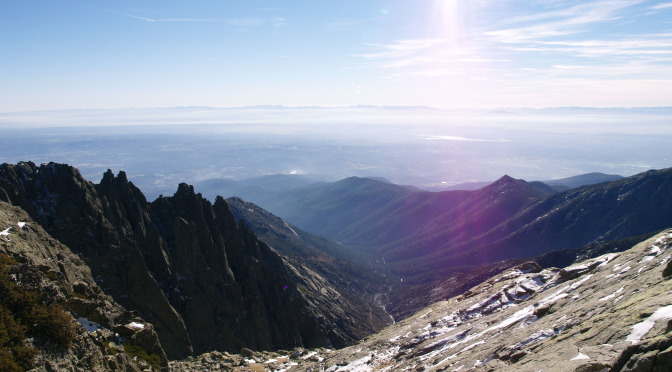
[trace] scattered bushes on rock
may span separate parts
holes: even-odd
[[[10,267],[17,263],[6,255],[0,253],[0,296],[3,300],[0,304],[0,371],[19,371],[30,368],[37,350],[26,344],[25,339],[28,334],[44,338],[63,348],[70,347],[76,335],[75,326],[70,316],[57,304],[48,304],[40,293],[24,289],[14,282],[9,272]]]
[[[130,343],[123,343],[124,352],[132,358],[136,358],[144,361],[151,366],[155,370],[160,370],[162,361],[159,355],[155,354],[149,353],[141,347]]]

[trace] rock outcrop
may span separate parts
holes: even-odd
[[[299,365],[291,367],[290,371],[362,371],[377,370],[386,371],[409,370],[458,371],[665,371],[672,370],[672,231],[668,230],[621,253],[608,254],[561,269],[544,269],[533,263],[528,263],[494,277],[457,297],[437,303],[351,347],[336,351],[312,353],[312,357],[318,361],[301,361]]]
[[[99,286],[125,307],[135,311],[154,326],[166,354],[172,359],[213,350],[239,351],[243,348],[274,350],[299,346],[314,347],[330,345],[327,332],[307,306],[281,257],[249,230],[237,224],[225,200],[219,198],[212,204],[186,184],[181,184],[173,197],[160,197],[150,204],[121,171],[116,177],[109,170],[98,185],[86,181],[74,167],[51,163],[37,166],[31,162],[0,166],[0,199],[21,207],[50,234],[68,247],[86,262]]]
[[[228,202],[234,215],[239,220],[259,235],[261,239],[270,244],[281,254],[290,271],[290,275],[315,316],[322,318],[321,325],[330,330],[328,336],[333,347],[342,348],[394,322],[385,306],[390,288],[390,282],[385,275],[376,272],[370,268],[353,263],[363,260],[356,251],[305,232],[290,225],[276,216],[251,203],[238,198],[229,198]]]
[[[8,232],[0,238],[0,256],[4,257],[2,265],[14,284],[23,291],[37,294],[48,308],[62,307],[68,316],[62,317],[57,313],[49,314],[52,318],[47,319],[58,333],[67,334],[68,347],[33,334],[29,345],[37,351],[31,367],[38,371],[101,371],[114,370],[137,371],[149,369],[157,370],[167,366],[166,356],[152,325],[139,316],[128,311],[103,292],[96,283],[87,265],[67,247],[49,236],[40,225],[36,223],[20,208],[0,201],[0,227]],[[3,298],[3,306],[9,302],[7,298]]]

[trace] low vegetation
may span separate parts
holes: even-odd
[[[156,354],[149,353],[141,347],[130,343],[123,343],[124,352],[132,358],[136,358],[144,361],[151,366],[155,370],[160,370],[162,361],[160,356]]]
[[[66,348],[70,347],[75,337],[75,326],[71,318],[60,305],[53,303],[48,303],[41,293],[25,289],[15,282],[10,273],[11,267],[17,263],[8,256],[0,253],[0,296],[3,300],[0,304],[0,371],[20,371],[31,368],[32,362],[37,350],[28,344],[26,338],[30,336],[44,339],[53,343],[59,347]]]

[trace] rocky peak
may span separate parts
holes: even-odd
[[[31,163],[0,166],[0,185],[11,202],[24,208],[56,238],[83,257],[101,287],[123,305],[136,311],[154,325],[168,357],[177,358],[213,349],[236,351],[244,347],[255,349],[273,349],[300,346],[320,346],[328,344],[327,330],[318,326],[318,314],[311,313],[293,283],[281,258],[250,231],[237,225],[225,200],[218,198],[214,205],[195,192],[192,186],[180,184],[174,196],[160,198],[148,204],[141,192],[120,172],[115,178],[110,170],[104,174],[100,184],[95,185],[83,179],[75,168],[52,163],[38,167]]]
[[[538,194],[537,190],[527,182],[521,179],[515,179],[507,175],[504,175],[494,182],[487,186],[481,189],[480,191],[489,193],[494,195],[498,194],[513,193],[518,193],[522,192]]]

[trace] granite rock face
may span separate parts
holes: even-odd
[[[116,302],[97,285],[87,265],[67,247],[51,237],[21,208],[0,201],[0,229],[7,229],[8,234],[0,238],[0,253],[13,262],[9,267],[9,273],[14,282],[21,288],[43,294],[47,299],[47,306],[60,305],[66,310],[75,329],[75,336],[71,346],[66,348],[33,336],[32,345],[38,350],[33,366],[35,371],[101,371],[114,370],[137,371],[167,368],[167,359],[152,325],[137,315],[130,312]],[[154,368],[141,359],[135,359],[124,351],[124,345],[132,344],[157,358]]]
[[[116,177],[109,170],[98,185],[86,181],[76,169],[65,165],[51,163],[37,166],[31,162],[0,166],[0,199],[22,208],[52,236],[67,246],[86,262],[100,287],[126,308],[133,310],[154,325],[162,346],[169,358],[173,359],[213,350],[239,351],[243,348],[272,350],[299,346],[314,347],[329,345],[329,340],[317,318],[308,309],[280,256],[248,229],[237,224],[225,200],[219,198],[212,204],[186,184],[181,184],[173,197],[161,197],[150,204],[122,171]]]
[[[457,371],[672,371],[672,283],[670,279],[672,250],[672,231],[668,230],[623,252],[604,255],[561,269],[543,269],[535,264],[526,264],[503,273],[450,300],[439,302],[353,346],[341,350],[315,353],[316,362],[303,361],[287,370],[296,371],[363,371],[376,370],[387,371],[410,370]]]
[[[357,251],[312,235],[292,226],[276,216],[251,203],[238,198],[231,198],[227,200],[235,217],[256,233],[281,254],[293,280],[315,316],[321,319],[320,324],[327,332],[331,345],[336,348],[342,348],[391,324],[395,321],[385,309],[391,285],[386,276],[370,268],[356,263],[361,262],[363,258],[357,255]]]

